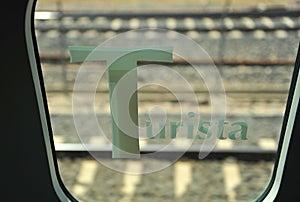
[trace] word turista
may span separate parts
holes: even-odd
[[[195,134],[195,126],[194,128],[195,123],[191,122],[186,123],[182,122],[170,121],[168,129],[166,130],[166,126],[167,124],[161,121],[156,122],[159,126],[159,130],[157,134],[153,134],[153,125],[151,121],[146,121],[147,132],[147,137],[151,139],[164,139],[168,137],[172,139],[176,138],[178,134],[178,130],[184,130],[187,138],[191,139],[195,138],[200,139],[208,139],[212,137],[212,131],[217,132],[217,139],[223,140],[228,138],[234,140],[247,140],[247,133],[248,127],[247,123],[243,122],[234,122],[230,123],[222,120],[214,123],[215,125],[214,129],[212,129],[213,123],[209,121],[202,121],[198,123],[196,134]],[[166,135],[166,131],[169,132],[168,136]],[[226,129],[226,135],[224,129]]]

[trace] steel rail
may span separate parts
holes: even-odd
[[[35,29],[41,32],[47,32],[51,30],[59,30],[62,34],[71,30],[76,30],[80,32],[85,32],[89,30],[94,30],[100,32],[105,32],[113,30],[117,32],[124,32],[132,29],[127,22],[131,19],[145,20],[150,18],[159,20],[158,28],[169,28],[164,21],[170,18],[176,21],[184,20],[188,18],[194,20],[194,22],[201,19],[208,18],[214,21],[218,20],[219,22],[215,23],[213,27],[200,23],[196,23],[192,26],[186,26],[181,22],[176,25],[172,30],[175,30],[179,32],[185,32],[193,30],[200,32],[207,32],[212,30],[226,32],[233,30],[237,30],[245,32],[249,32],[257,30],[268,31],[285,30],[289,30],[291,31],[300,29],[300,23],[298,19],[294,20],[290,19],[300,17],[300,10],[293,10],[291,11],[276,11],[254,12],[249,11],[245,12],[232,12],[226,13],[226,18],[237,21],[231,26],[226,26],[224,19],[224,13],[221,12],[217,13],[146,13],[75,13],[53,12],[36,12],[36,21],[55,20],[60,21],[67,18],[72,20],[75,24],[63,25],[59,23],[55,24],[50,24],[36,23]],[[272,19],[289,18],[287,23],[283,21],[273,22],[271,26],[267,23],[258,23],[253,21],[250,26],[239,21],[242,17],[252,20],[260,20],[264,18],[268,20]],[[76,23],[76,21],[82,18],[92,20],[99,18],[104,18],[107,20],[101,25],[94,25],[91,23]],[[117,28],[112,28],[110,22],[115,19],[126,21]],[[137,28],[141,29],[150,27],[145,23],[139,23]]]
[[[259,160],[274,160],[277,152],[276,149],[265,149],[258,146],[236,146],[227,149],[219,148],[214,148],[212,151],[207,147],[201,150],[203,152],[209,152],[209,155],[202,160],[215,159],[222,159],[227,157],[232,156],[240,160],[254,161]],[[87,145],[83,146],[82,144],[63,143],[55,145],[57,158],[70,157],[75,158],[82,157],[87,158],[85,157],[93,156],[99,158],[111,158],[111,154],[112,154],[110,145],[99,146],[91,145]],[[167,150],[159,151],[158,149],[162,147],[158,145],[148,145],[141,149],[141,154],[147,154],[145,158],[171,159],[175,156],[182,156],[181,158],[199,159],[198,158],[200,147],[196,145],[191,146],[187,151],[185,151],[179,148],[169,146]],[[156,153],[158,150],[160,154]]]
[[[45,20],[44,16],[48,16],[49,19],[57,19],[67,17],[71,18],[76,19],[83,17],[87,17],[93,19],[99,17],[104,17],[112,19],[118,17],[123,19],[138,18],[151,18],[149,17],[166,18],[170,17],[177,18],[186,18],[184,17],[201,18],[205,17],[214,18],[220,18],[225,14],[222,12],[203,12],[175,13],[136,13],[138,12],[126,13],[122,12],[118,13],[114,12],[110,13],[88,12],[90,13],[84,12],[86,13],[80,12],[50,12],[36,11],[35,19],[37,20],[42,19],[40,20]],[[262,17],[281,17],[285,16],[294,17],[299,17],[300,9],[291,10],[287,10],[281,9],[283,10],[272,10],[260,11],[254,10],[235,12],[230,12],[226,13],[226,17],[234,18],[247,17],[257,18]]]
[[[250,66],[254,65],[261,66],[274,66],[289,65],[293,65],[294,63],[294,59],[292,58],[274,58],[270,59],[266,58],[255,58],[251,59],[243,58],[226,58],[220,59],[216,58],[212,58],[212,61],[209,60],[195,60],[189,59],[189,61],[193,64],[201,65],[210,64],[212,62],[216,65],[227,65],[232,66],[243,65]],[[63,56],[60,54],[48,54],[42,53],[44,54],[40,54],[40,56],[41,62],[50,63],[57,63],[62,61],[69,62],[71,58],[67,55]],[[170,65],[188,65],[190,64],[186,61],[181,59],[177,59],[175,58],[173,63],[167,64]],[[144,61],[140,61],[139,64],[142,65],[148,64],[150,62]],[[161,64],[158,62],[151,62],[151,64]]]

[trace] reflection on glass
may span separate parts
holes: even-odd
[[[69,158],[67,150],[58,160],[61,176],[66,186],[74,196],[83,201],[251,201],[258,197],[267,185],[272,173],[293,66],[294,59],[299,38],[296,10],[298,5],[292,0],[282,1],[271,0],[267,3],[236,1],[197,1],[193,0],[181,1],[126,1],[114,0],[109,2],[92,0],[84,1],[60,1],[42,0],[37,3],[35,18],[35,28],[54,136],[57,151],[66,149],[66,145],[80,148],[83,143],[103,154],[112,150],[112,121],[109,91],[108,63],[103,61],[83,61],[79,63],[70,63],[69,46],[97,46],[134,47],[146,45],[161,46],[166,45],[174,47],[172,62],[166,63],[139,60],[137,74],[138,100],[139,146],[142,155],[140,159],[113,159],[111,155],[101,155],[96,158],[80,155],[75,158]],[[74,91],[79,75],[84,69],[91,70],[81,82],[82,90],[76,92],[83,101],[90,95],[93,105],[81,105],[74,108]],[[203,50],[201,54],[187,42],[181,43],[184,38],[198,45]],[[83,122],[74,122],[74,110],[76,115]],[[214,67],[219,77],[210,73]],[[92,126],[101,127],[101,132],[97,131]],[[171,158],[180,152],[179,159]],[[199,151],[206,155],[199,159]],[[219,81],[222,87],[214,87]],[[226,97],[226,102],[222,103],[222,96]],[[142,28],[143,32],[133,31]],[[213,145],[211,151],[208,145]],[[264,10],[275,15],[267,14]],[[223,87],[224,93],[220,94]]]

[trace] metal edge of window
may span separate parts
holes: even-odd
[[[300,91],[300,76],[299,72],[300,64],[300,44],[299,44],[293,71],[289,94],[288,93],[288,98],[282,124],[280,137],[278,147],[277,154],[274,166],[274,170],[271,178],[269,183],[261,195],[257,197],[256,201],[262,201],[266,202],[270,201],[274,201],[278,193],[283,175],[287,156],[294,125],[295,123],[295,119],[297,111],[299,105]]]
[[[39,75],[36,55],[34,47],[32,34],[33,28],[33,14],[35,7],[36,0],[28,0],[26,11],[25,22],[25,34],[27,47],[30,66],[36,94],[37,98],[37,102],[41,119],[41,124],[43,132],[43,136],[45,141],[46,150],[51,178],[52,183],[55,191],[58,197],[62,201],[77,201],[67,190],[64,186],[61,180],[59,175],[58,170],[55,165],[54,158],[55,154],[54,153],[54,147],[52,146],[50,134],[48,126],[48,123],[46,115],[45,106],[48,106],[44,102],[44,98],[42,92],[40,76]]]
[[[276,198],[280,185],[284,170],[285,162],[294,123],[297,109],[299,103],[300,91],[300,85],[299,64],[296,60],[291,86],[286,107],[278,149],[274,169],[271,180],[266,188],[262,193],[255,201],[263,201],[265,202],[272,201]],[[36,58],[33,45],[32,36],[32,12],[34,12],[34,7],[36,0],[29,0],[28,2],[25,19],[25,29],[27,46],[31,67],[31,69],[37,96],[40,115],[42,120],[41,125],[42,125],[44,138],[47,150],[47,154],[51,177],[54,189],[61,201],[71,201],[70,197],[65,193],[64,189],[58,179],[58,173],[54,165],[54,158],[53,154],[54,152],[50,140],[50,134],[48,130],[48,124],[45,111],[42,90],[40,85],[40,81],[36,62]],[[297,59],[299,60],[300,54],[300,45],[298,49]]]

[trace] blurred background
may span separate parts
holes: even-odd
[[[260,195],[269,182],[273,170],[282,123],[300,36],[300,2],[295,0],[244,1],[238,0],[208,0],[204,1],[190,0],[155,0],[151,1],[137,0],[113,0],[109,1],[89,0],[84,1],[74,0],[55,1],[51,0],[37,0],[35,16],[35,29],[55,144],[60,175],[68,190],[81,201],[231,201],[252,201]],[[138,160],[119,160],[103,155],[110,148],[111,128],[107,75],[99,82],[95,96],[96,103],[95,110],[98,121],[103,124],[106,137],[92,134],[85,140],[95,146],[104,162],[109,162],[115,166],[130,170],[134,169],[139,171],[159,165],[172,164],[163,170],[149,174],[133,175],[120,172],[108,168],[98,162],[83,148],[73,120],[72,107],[73,86],[82,63],[71,64],[68,46],[96,46],[113,37],[128,31],[143,28],[159,28],[178,32],[199,44],[208,54],[217,68],[222,78],[226,95],[226,125],[223,132],[225,139],[219,140],[213,151],[205,159],[198,159],[199,145],[203,144],[203,140],[196,138],[191,148],[174,164],[166,157],[173,152],[182,151],[182,145],[186,144],[186,138],[179,139],[164,156],[148,159],[146,164]],[[145,124],[151,106],[161,106],[168,114],[168,122],[180,120],[180,109],[179,102],[173,94],[165,89],[154,86],[139,89],[139,124]],[[196,76],[190,64],[177,60],[171,65],[167,65],[188,80],[195,92],[202,121],[209,121],[211,117],[211,104],[210,95],[203,80]],[[150,152],[170,143],[169,129],[166,129],[166,139],[140,139],[141,152]],[[230,124],[241,121],[247,124],[247,140],[238,135],[236,140],[229,139],[228,133],[239,128]],[[172,86],[178,86],[178,78],[172,77],[165,72],[160,70],[155,77],[167,82]],[[147,83],[154,75],[138,74],[138,84]],[[183,100],[180,104],[187,108],[191,107],[191,102]],[[195,62],[203,68],[207,68],[204,62],[196,58]],[[146,32],[144,37],[151,37],[159,41],[153,33]],[[129,41],[134,36],[125,34]]]

